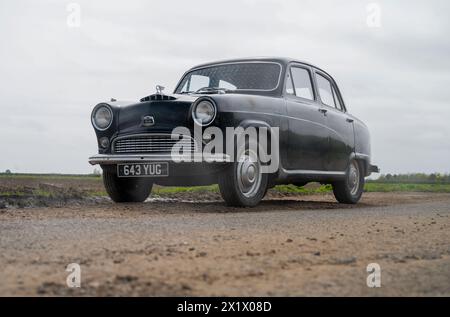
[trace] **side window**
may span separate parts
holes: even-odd
[[[336,106],[337,109],[342,111],[344,110],[340,100],[338,96],[337,92],[334,86],[332,88],[334,100],[335,100]]]
[[[322,102],[327,105],[332,107],[336,107],[334,100],[332,88],[330,81],[326,78],[321,75],[316,73],[317,84],[320,97]]]
[[[294,91],[296,96],[307,99],[314,100],[314,96],[313,92],[311,79],[310,72],[304,68],[296,67],[291,67],[291,70],[294,87]]]

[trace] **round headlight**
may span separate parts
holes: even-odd
[[[95,108],[92,114],[92,122],[95,128],[99,130],[105,130],[110,127],[111,124],[113,120],[113,114],[111,108],[105,105],[102,105]]]
[[[193,110],[193,118],[196,123],[202,126],[204,126],[210,124],[215,119],[216,113],[216,108],[214,104],[210,101],[206,100],[202,100],[196,104]]]

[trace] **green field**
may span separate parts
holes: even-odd
[[[13,174],[0,173],[0,183],[2,179],[25,179],[34,180],[52,180],[56,181],[61,180],[101,180],[101,175],[87,174],[19,174],[11,173]]]
[[[365,186],[365,191],[370,192],[433,192],[450,193],[450,184],[429,184],[415,183],[417,184],[411,183],[386,183],[368,182]]]
[[[40,174],[0,174],[0,175],[0,196],[20,196],[24,195],[29,196],[52,197],[56,195],[71,193],[77,196],[85,195],[92,196],[106,196],[100,175],[95,175],[91,174],[85,175]],[[423,192],[450,193],[450,183],[424,183],[420,182],[414,183],[408,183],[403,180],[397,183],[391,180],[387,181],[382,177],[382,181],[372,180],[366,182],[365,187],[365,192]],[[299,187],[292,185],[280,185],[271,190],[281,194],[300,195],[331,193],[332,190],[330,185],[321,185],[314,182],[303,187]],[[153,191],[153,194],[164,196],[182,193],[219,193],[217,184],[212,186],[186,187],[164,187],[156,186]]]
[[[450,184],[422,184],[388,183],[368,182],[365,184],[364,191],[367,192],[429,192],[450,193]],[[314,194],[324,193],[329,192],[332,190],[330,185],[315,186],[309,185],[300,188],[292,185],[282,185],[280,186],[276,186],[274,190],[284,193]]]

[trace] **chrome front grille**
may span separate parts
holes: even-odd
[[[112,147],[113,153],[123,154],[140,153],[171,153],[172,149],[175,144],[182,146],[183,153],[196,151],[196,142],[192,137],[186,136],[175,136],[173,139],[171,134],[145,134],[141,135],[135,135],[119,137],[114,140]]]

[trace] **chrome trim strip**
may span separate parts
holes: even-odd
[[[120,140],[126,138],[134,137],[151,136],[189,136],[187,135],[180,134],[162,133],[140,133],[136,134],[127,134],[121,135],[115,138],[114,141],[116,140]]]
[[[361,158],[369,158],[371,157],[367,154],[362,153],[358,152],[355,152],[355,156]]]
[[[179,163],[177,162],[186,163],[200,163],[204,162],[211,163],[220,163],[231,162],[230,156],[226,154],[212,154],[206,155],[202,153],[191,153],[193,154],[182,155],[160,154],[117,154],[113,155],[109,154],[98,154],[93,156],[89,158],[89,163],[92,165],[100,164],[109,165],[121,163],[146,162],[152,162],[157,161],[170,162]]]
[[[282,171],[288,175],[320,175],[331,176],[335,175],[344,176],[346,173],[346,171],[331,171],[311,170],[288,170],[283,168]]]

